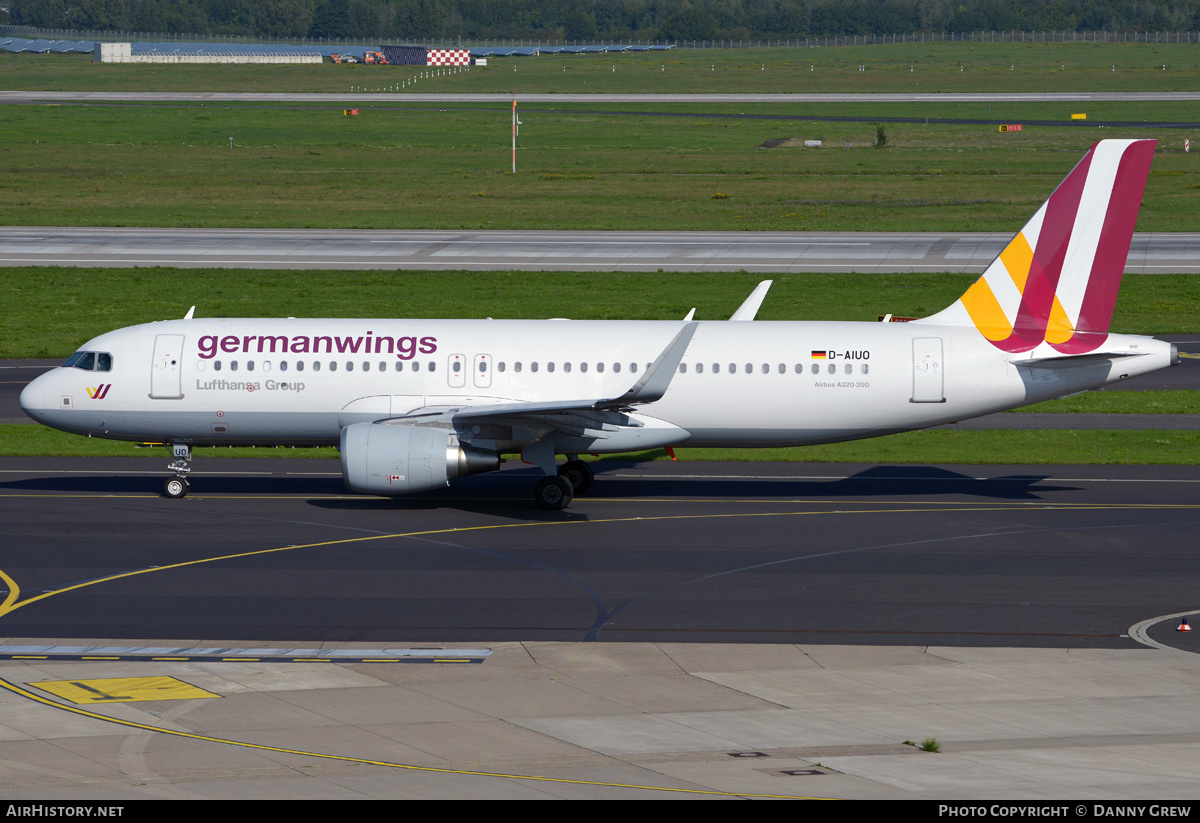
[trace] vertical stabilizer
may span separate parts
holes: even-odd
[[[981,276],[955,304],[934,316],[916,322],[975,326],[995,347],[1010,353],[1028,352],[1044,342],[1061,354],[1082,354],[1096,349],[1105,341],[1156,143],[1152,140],[1104,140],[1097,142]]]

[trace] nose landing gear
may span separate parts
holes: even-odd
[[[175,472],[175,476],[166,480],[164,484],[164,495],[170,498],[182,498],[188,493],[190,486],[187,475],[190,470],[191,451],[189,443],[171,443],[173,456],[177,459],[167,467]]]

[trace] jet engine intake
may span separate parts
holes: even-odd
[[[383,495],[398,495],[446,486],[451,478],[500,469],[500,454],[461,444],[454,430],[442,427],[389,424],[385,422],[355,423],[341,430],[341,463],[345,485],[352,491]]]

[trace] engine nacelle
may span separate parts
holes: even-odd
[[[397,495],[431,489],[446,485],[451,478],[499,469],[500,455],[461,444],[454,430],[440,427],[401,425],[374,422],[354,424],[341,429],[341,459],[344,482],[353,491],[384,495]]]

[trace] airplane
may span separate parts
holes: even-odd
[[[771,281],[762,282],[727,321],[667,320],[663,321],[195,318],[154,322],[103,333],[25,388],[19,401],[27,414],[45,425],[82,435],[168,445],[175,458],[163,492],[174,499],[188,494],[191,447],[203,445],[338,445],[345,485],[355,492],[391,496],[443,487],[456,477],[499,469],[503,456],[516,454],[542,471],[533,496],[542,509],[562,509],[593,485],[593,471],[579,456],[661,448],[791,446],[861,439],[944,424],[1093,389],[1179,363],[1174,344],[1108,331],[1155,145],[1155,140],[1103,140],[1096,143],[970,288],[955,303],[931,316],[902,323],[755,321]]]

